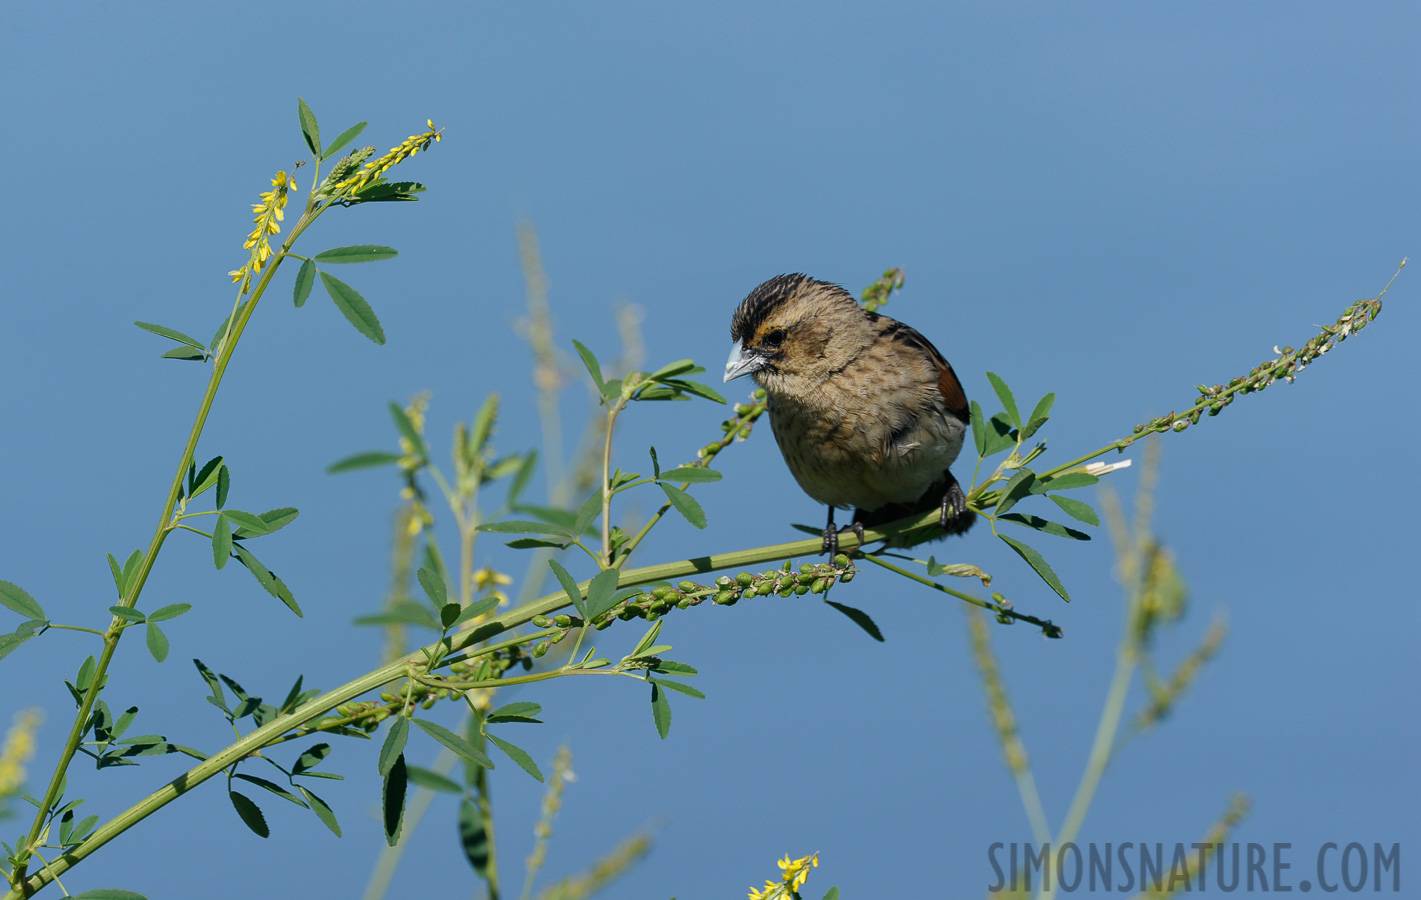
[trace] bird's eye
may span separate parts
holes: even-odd
[[[763,343],[770,347],[779,347],[786,340],[787,333],[785,329],[776,329],[766,334],[763,339]]]

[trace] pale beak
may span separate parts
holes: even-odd
[[[767,356],[761,352],[745,349],[742,342],[737,341],[733,346],[725,367],[724,382],[728,382],[743,375],[752,373],[760,369],[769,361]]]

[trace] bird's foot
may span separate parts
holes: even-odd
[[[831,559],[839,553],[838,543],[839,535],[844,531],[852,532],[856,537],[860,547],[865,541],[863,525],[856,521],[842,530],[837,530],[831,525],[822,531],[823,542],[821,552],[827,554]]]
[[[968,530],[975,520],[975,514],[967,509],[965,496],[957,480],[949,473],[949,484],[942,500],[939,521],[939,526],[952,534],[960,534]]]

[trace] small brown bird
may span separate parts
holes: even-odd
[[[975,518],[950,467],[959,454],[969,420],[968,400],[951,366],[922,334],[901,322],[862,308],[844,288],[796,273],[766,280],[743,300],[732,317],[731,335],[735,343],[726,366],[725,382],[749,373],[766,390],[771,427],[791,473],[808,496],[829,505],[823,552],[837,553],[834,509],[854,507],[853,529],[861,540],[864,528],[935,508],[940,509],[939,525],[950,533],[965,533]]]

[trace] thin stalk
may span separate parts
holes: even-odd
[[[160,520],[133,580],[118,605],[127,608],[135,607],[158,555],[172,526],[173,512],[181,495],[184,481],[225,371],[245,327],[288,248],[321,211],[306,214],[296,223],[280,250],[272,259],[236,319],[231,322],[214,362],[214,366],[164,504]],[[79,744],[124,629],[125,619],[115,616],[104,636],[105,646],[98,659],[90,686],[84,696],[24,844],[25,849],[35,845]],[[14,874],[16,881],[24,880],[25,866],[18,866]]]
[[[44,869],[28,877],[22,893],[13,887],[1,900],[20,900],[44,887],[133,826],[238,761],[271,744],[282,740],[285,734],[322,718],[329,710],[405,677],[411,667],[420,668],[425,661],[424,653],[447,652],[446,660],[456,652],[475,648],[491,636],[523,625],[538,615],[549,615],[572,605],[566,593],[559,590],[449,637],[448,648],[437,642],[384,665],[311,700],[301,708],[261,726],[162,787],[100,827],[80,845],[67,851]],[[625,571],[618,582],[623,588],[733,568],[751,567],[788,557],[816,555],[821,552],[822,537],[808,539],[664,563]],[[467,687],[499,687],[547,680],[573,672],[554,670],[471,684]],[[857,536],[849,533],[840,536],[841,546],[845,551],[858,546]],[[865,529],[865,542],[886,540],[892,534]],[[938,586],[942,590],[980,605],[979,601]],[[591,580],[579,584],[584,593]]]
[[[610,511],[611,497],[610,470],[612,447],[612,438],[616,419],[623,407],[623,401],[617,400],[608,411],[602,465],[602,499],[601,522],[602,558],[599,564],[603,569],[612,565],[612,553],[610,533]]]
[[[1075,839],[1083,823],[1101,779],[1111,757],[1129,687],[1138,663],[1131,639],[1128,635],[1123,639],[1117,658],[1117,662],[1085,770],[1055,843],[1058,847]],[[1053,886],[1040,894],[1041,900],[1050,900],[1056,893]]]

